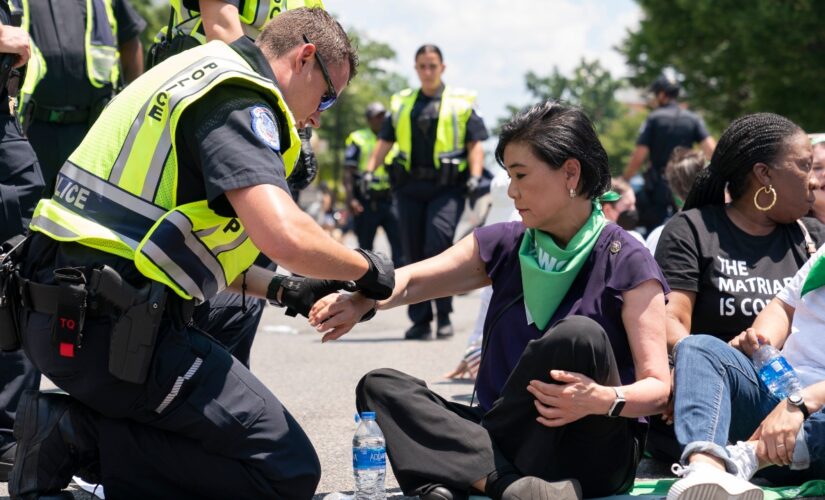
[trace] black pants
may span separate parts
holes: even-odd
[[[193,316],[193,322],[196,327],[206,332],[214,338],[247,368],[250,368],[250,357],[251,349],[265,306],[265,300],[247,296],[245,300],[245,308],[243,297],[239,294],[227,291],[223,291],[205,303],[195,308]]]
[[[362,213],[354,217],[354,230],[358,239],[359,246],[364,249],[372,250],[376,232],[379,226],[383,228],[390,245],[393,263],[396,268],[401,267],[404,263],[400,237],[397,210],[392,199],[384,200],[359,200],[364,208]]]
[[[456,229],[464,208],[463,188],[458,186],[436,187],[433,182],[419,181],[411,181],[395,191],[398,207],[402,246],[406,263],[411,264],[439,254],[452,245]],[[416,304],[411,304],[408,309],[408,316],[416,324],[431,322],[433,318],[431,300]],[[438,315],[445,316],[452,312],[452,296],[434,300]]]
[[[307,499],[312,497],[320,477],[320,464],[312,445],[300,426],[275,396],[236,359],[211,338],[194,328],[175,329],[169,320],[163,320],[147,381],[141,385],[121,381],[108,374],[109,336],[113,325],[110,319],[103,317],[87,318],[82,349],[77,350],[74,358],[61,357],[51,339],[51,316],[28,311],[24,323],[24,347],[32,362],[59,387],[99,414],[99,445],[102,468],[101,473],[107,497],[115,500],[137,498],[274,498]]]
[[[0,242],[23,232],[28,225],[31,216],[43,190],[44,182],[34,151],[23,135],[14,117],[0,110]],[[22,350],[8,353],[0,353],[0,452],[5,451],[14,441],[12,432],[17,405],[24,390],[37,389],[40,383],[40,374],[26,358]],[[7,105],[6,100],[2,100],[0,104]]]
[[[632,486],[644,439],[644,426],[633,419],[589,416],[560,428],[550,428],[538,423],[533,396],[525,389],[531,380],[550,382],[549,370],[560,369],[582,373],[605,385],[620,384],[615,358],[604,330],[592,320],[582,317],[571,317],[557,324],[540,339],[530,342],[504,386],[500,397],[486,413],[479,408],[447,401],[428,389],[423,381],[391,369],[381,369],[368,373],[360,382],[356,390],[358,411],[376,411],[378,423],[385,435],[389,460],[402,490],[408,495],[422,494],[439,483],[457,491],[468,491],[471,484],[496,470],[502,473],[513,471],[524,476],[536,476],[550,481],[576,477],[581,483],[585,497],[606,496],[626,491]]]

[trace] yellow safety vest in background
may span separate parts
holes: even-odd
[[[259,252],[247,235],[239,220],[218,215],[209,208],[206,200],[179,205],[177,201],[178,165],[175,140],[178,121],[185,109],[219,85],[240,84],[255,90],[286,118],[287,129],[279,131],[287,177],[291,172],[300,151],[300,143],[293,117],[274,82],[261,76],[236,52],[226,44],[216,41],[171,57],[133,82],[112,101],[59,172],[52,198],[41,200],[35,210],[30,227],[56,240],[75,242],[131,260],[143,275],[168,286],[182,297],[203,302],[214,296],[252,265]]]
[[[255,40],[266,23],[281,12],[302,7],[313,7],[324,8],[322,0],[241,0],[239,10],[240,20],[246,36]],[[183,5],[183,0],[169,0],[174,14],[174,25],[179,33],[193,37],[201,44],[206,43],[206,37],[202,27],[202,20],[199,12],[187,9]],[[155,38],[156,43],[165,38],[166,26]]]
[[[365,172],[368,161],[377,143],[377,136],[370,128],[364,128],[352,132],[347,138],[345,144],[348,147],[353,144],[359,147],[360,151],[360,158],[358,168],[359,173]],[[384,165],[379,165],[373,173],[374,177],[377,182],[374,182],[372,186],[374,191],[383,191],[390,188],[389,178],[385,169]]]
[[[120,79],[119,54],[117,40],[117,24],[112,5],[112,0],[86,0],[85,49],[86,73],[92,86],[98,89],[110,84],[113,89],[117,87]],[[24,128],[28,125],[23,122],[28,114],[28,108],[31,104],[31,97],[37,85],[45,76],[47,72],[46,63],[40,51],[32,41],[32,55],[27,65],[26,75],[18,96],[17,116]],[[22,19],[21,28],[29,33],[30,27],[30,12],[28,0],[10,0],[13,11],[22,11]]]
[[[467,123],[472,113],[476,96],[474,92],[445,86],[442,93],[433,154],[433,159],[436,170],[440,168],[445,157],[459,162],[458,172],[464,171],[467,167],[465,142]],[[387,163],[400,162],[408,172],[411,167],[410,162],[412,147],[411,111],[420,90],[406,89],[392,96],[391,101],[391,110],[396,139],[396,147],[389,153]]]

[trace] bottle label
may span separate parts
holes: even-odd
[[[385,448],[381,447],[369,448],[353,447],[353,465],[354,469],[365,469],[384,468],[386,463],[386,455]]]

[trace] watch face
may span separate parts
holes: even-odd
[[[801,394],[797,392],[792,394],[788,396],[788,401],[792,404],[796,406],[801,406],[799,405],[803,404],[803,399]]]

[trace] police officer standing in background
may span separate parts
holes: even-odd
[[[378,226],[383,228],[391,247],[393,262],[396,268],[402,265],[402,254],[399,236],[398,219],[390,188],[389,178],[383,165],[378,166],[374,173],[366,173],[366,167],[377,142],[377,134],[385,120],[386,110],[380,102],[374,102],[367,106],[365,115],[368,127],[354,131],[347,137],[344,164],[345,168],[344,181],[347,205],[354,217],[354,230],[361,248],[372,249]]]
[[[714,138],[709,135],[702,119],[694,113],[681,107],[678,101],[680,86],[673,76],[663,75],[654,81],[650,88],[653,95],[655,109],[650,114],[642,126],[637,141],[636,147],[622,175],[627,182],[634,177],[649,154],[651,163],[643,175],[645,184],[637,200],[640,225],[645,227],[648,232],[660,225],[678,210],[664,176],[664,171],[673,149],[678,146],[692,148],[696,143],[700,144],[707,159],[711,157],[716,144]]]
[[[14,431],[21,436],[10,486],[12,497],[53,493],[63,488],[76,470],[99,462],[103,485],[111,498],[219,498],[311,498],[320,476],[318,458],[302,429],[276,397],[229,353],[187,320],[192,303],[208,300],[227,286],[306,311],[319,293],[303,294],[300,305],[290,301],[308,281],[284,278],[251,265],[259,251],[296,272],[325,279],[350,280],[376,300],[390,295],[394,282],[391,262],[371,252],[350,250],[334,241],[293,203],[286,183],[301,147],[293,117],[318,127],[321,111],[330,108],[355,72],[357,57],[342,27],[322,9],[296,9],[273,18],[253,45],[245,36],[228,45],[218,41],[181,53],[145,73],[113,101],[61,169],[52,198],[41,200],[30,225],[34,232],[21,266],[22,334],[24,348],[35,366],[72,396],[26,393]]]
[[[475,93],[445,85],[441,78],[445,68],[441,50],[434,45],[423,45],[415,53],[415,68],[421,83],[421,89],[407,89],[392,96],[391,111],[378,135],[379,140],[366,170],[374,174],[392,148],[396,146],[387,162],[397,204],[405,262],[409,264],[437,255],[452,245],[456,228],[464,208],[466,194],[472,196],[479,187],[483,170],[484,153],[481,142],[489,137],[482,118],[474,111]],[[429,339],[432,334],[431,324],[433,317],[432,304],[428,301],[408,306],[408,314],[413,324],[405,333],[405,339]],[[454,335],[449,315],[452,311],[452,297],[434,300],[437,312],[437,338],[445,338]]]
[[[12,0],[22,6],[24,14],[22,27],[28,31],[39,53],[35,55],[28,71],[19,113],[27,135],[39,159],[47,186],[51,186],[58,170],[81,141],[97,117],[121,86],[137,78],[143,71],[143,50],[139,36],[147,25],[126,0]]]
[[[28,61],[31,53],[29,37],[25,30],[12,25],[11,10],[4,0],[0,1],[0,243],[24,231],[28,224],[35,206],[41,195],[44,183],[35,154],[22,132],[12,112],[13,106],[10,100],[9,87],[19,87],[18,75],[12,75],[11,67],[20,68]],[[8,481],[15,452],[15,442],[12,432],[18,401],[25,390],[39,388],[40,375],[21,351],[0,353],[0,427],[0,481]]]

